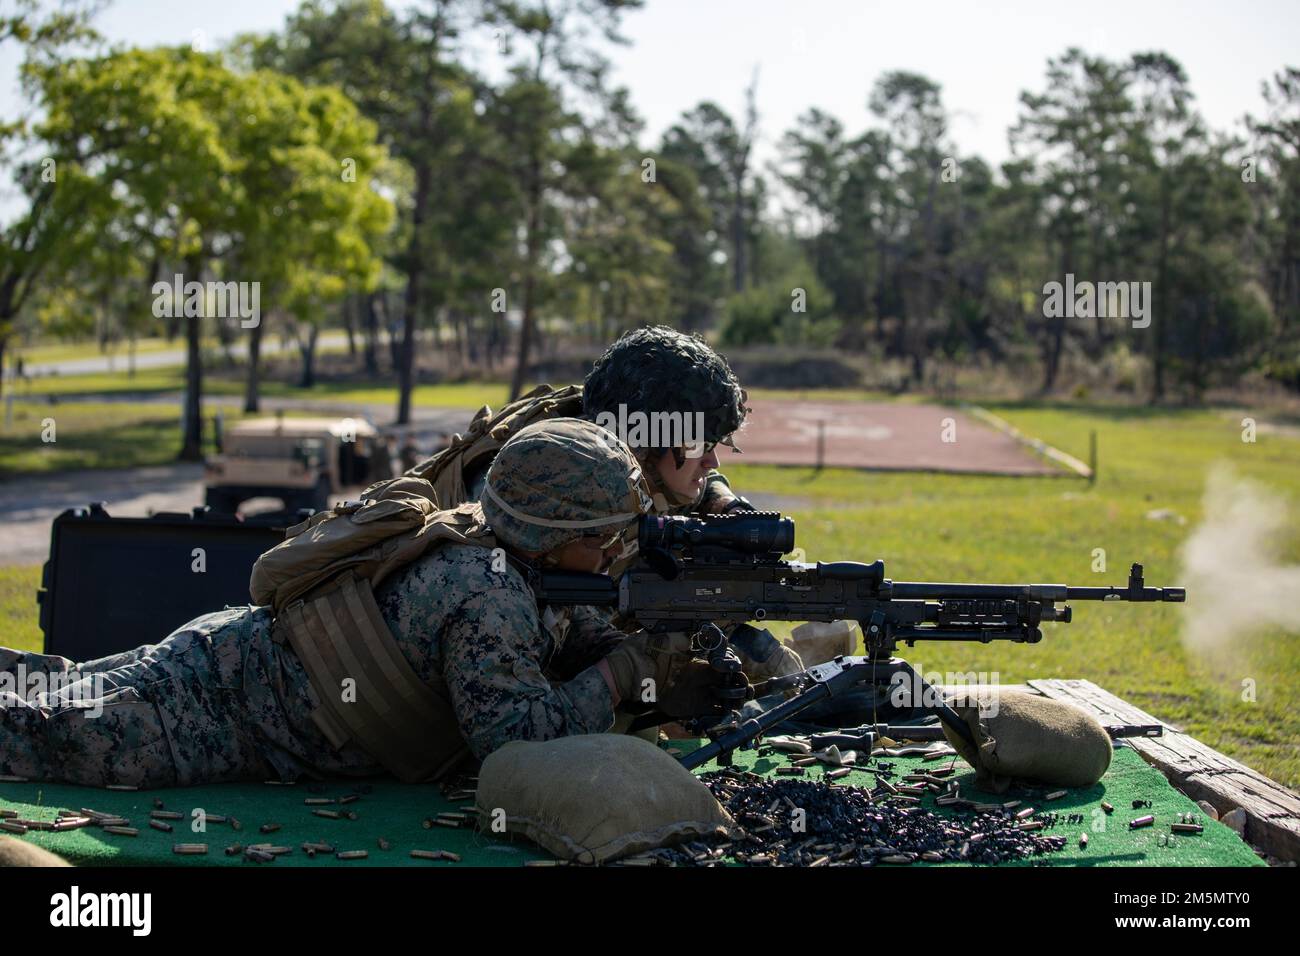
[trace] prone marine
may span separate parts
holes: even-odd
[[[679,635],[624,634],[590,608],[540,609],[526,579],[530,567],[606,572],[618,556],[626,528],[653,507],[642,467],[628,447],[602,427],[579,419],[554,419],[527,426],[504,443],[486,475],[484,501],[440,510],[426,481],[397,478],[381,495],[314,516],[258,561],[253,591],[275,596],[264,604],[228,608],[196,618],[157,643],[87,663],[0,648],[0,673],[20,668],[79,677],[34,697],[0,691],[0,774],[83,785],[179,786],[243,780],[372,775],[388,770],[406,780],[434,780],[512,740],[540,740],[610,731],[619,702],[652,699],[665,715],[694,714],[709,706],[713,670],[690,656]],[[377,544],[356,550],[389,522],[401,533],[378,534]]]

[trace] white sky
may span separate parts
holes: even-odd
[[[612,50],[616,79],[631,89],[633,103],[646,122],[646,144],[652,146],[681,113],[703,99],[713,99],[736,115],[743,109],[743,91],[755,67],[759,66],[760,160],[775,158],[775,143],[803,110],[815,105],[839,117],[852,135],[870,124],[865,102],[873,82],[884,70],[909,69],[939,81],[953,120],[951,131],[963,154],[977,154],[996,164],[1009,156],[1006,132],[1017,116],[1019,92],[1043,87],[1046,59],[1075,44],[1117,60],[1137,51],[1160,49],[1182,62],[1202,112],[1215,130],[1239,131],[1242,114],[1263,112],[1260,83],[1284,65],[1300,65],[1300,1],[1254,0],[1248,4],[1226,0],[1125,0],[981,2],[840,0],[649,0],[645,8],[626,15],[623,29],[633,45]],[[216,45],[240,31],[277,29],[297,0],[116,0],[96,23],[109,38],[142,46],[188,42],[199,29]],[[13,52],[0,56],[0,116],[12,116],[20,107]]]

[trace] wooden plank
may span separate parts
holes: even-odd
[[[1030,687],[1052,698],[1071,702],[1096,715],[1103,724],[1164,724],[1164,736],[1157,738],[1131,738],[1127,740],[1145,760],[1160,769],[1173,785],[1194,799],[1209,801],[1221,815],[1238,807],[1248,815],[1244,838],[1259,850],[1284,860],[1300,860],[1300,795],[1206,745],[1175,726],[1165,723],[1086,680],[1029,680]]]

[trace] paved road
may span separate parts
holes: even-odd
[[[95,501],[107,501],[109,514],[143,516],[162,511],[188,511],[203,500],[202,466],[197,464],[176,464],[126,470],[94,470],[74,471],[16,479],[0,484],[0,526],[4,528],[3,543],[0,547],[0,564],[31,564],[43,562],[48,555],[51,521],[69,507],[83,507]]]
[[[126,349],[110,355],[102,355],[78,359],[26,364],[24,371],[29,376],[96,374],[127,370],[129,364]],[[135,361],[136,370],[182,366],[186,363],[186,352],[183,347],[164,351],[154,351],[137,354]],[[261,347],[263,356],[285,352],[296,352],[297,346],[293,343],[284,346],[278,335],[264,340]],[[320,335],[316,349],[347,346],[346,332],[328,332]],[[231,346],[231,354],[239,358],[247,357],[248,345],[242,341]]]

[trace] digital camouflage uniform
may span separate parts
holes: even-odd
[[[384,769],[352,743],[335,750],[310,718],[319,701],[302,664],[289,648],[273,640],[270,608],[240,607],[205,615],[183,626],[160,643],[79,666],[63,658],[0,649],[0,673],[80,671],[79,682],[26,699],[21,689],[0,693],[0,774],[86,785],[126,784],[153,787],[307,775],[369,775]],[[481,758],[509,740],[536,740],[608,730],[614,722],[611,693],[594,665],[621,636],[589,609],[541,613],[521,573],[487,548],[443,544],[389,576],[374,593],[383,617],[408,662],[423,679],[440,670],[450,690],[455,716],[474,756]],[[591,456],[606,455],[602,467],[577,467],[562,454],[571,437],[564,427],[550,423],[549,440],[528,442],[529,428],[520,433],[522,452],[498,457],[505,475],[489,474],[497,493],[521,515],[548,514],[563,520],[601,519],[626,523],[648,504],[629,451],[580,449]],[[516,547],[553,546],[575,536],[575,531],[526,526],[490,503],[486,509],[499,540]],[[520,472],[527,481],[511,485]]]

